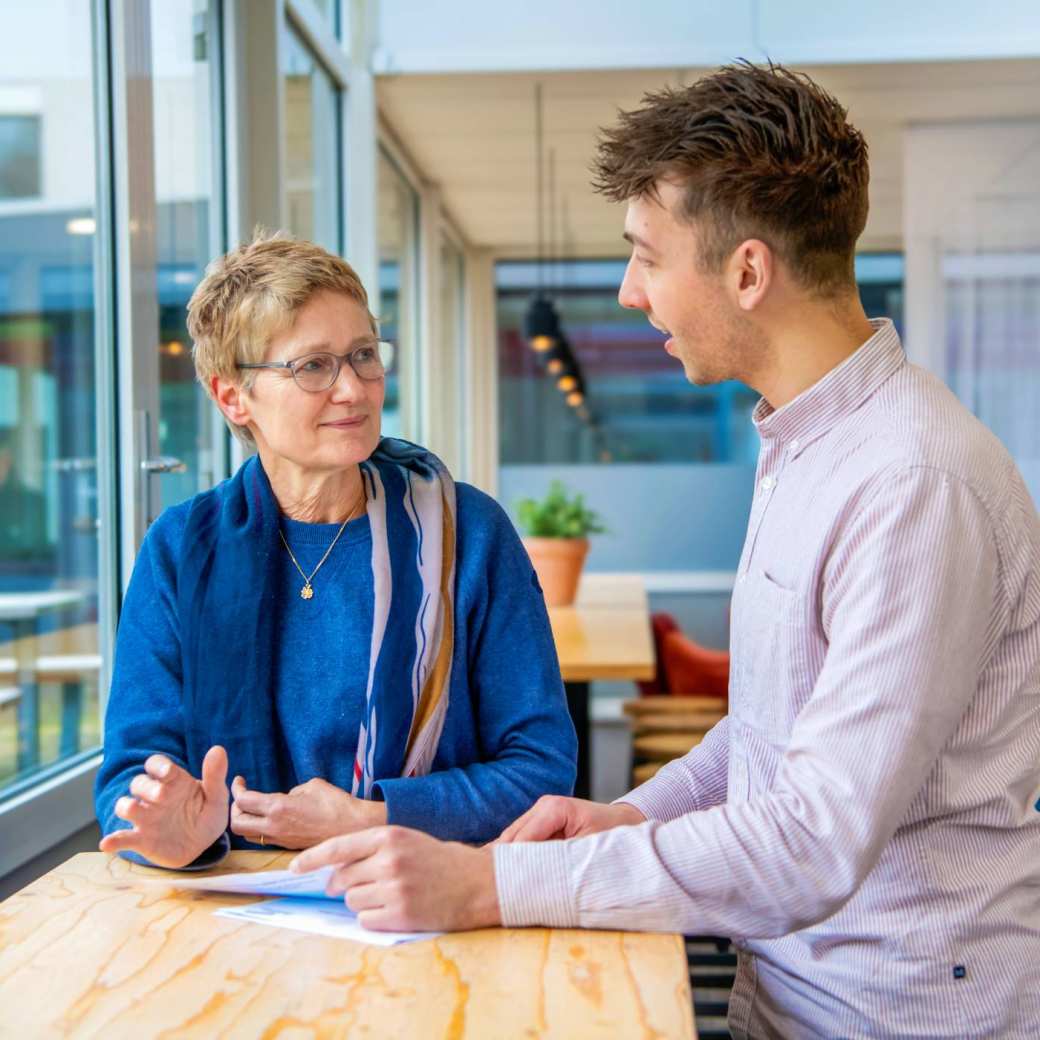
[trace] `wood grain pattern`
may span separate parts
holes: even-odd
[[[582,578],[577,600],[573,606],[549,608],[549,615],[564,682],[578,682],[599,679],[623,679],[642,680],[654,678],[655,662],[646,591],[641,579],[637,575],[585,574]]]
[[[455,934],[388,950],[215,917],[215,908],[252,901],[251,897],[180,893],[151,881],[164,875],[99,853],[79,854],[0,905],[0,1000],[4,1009],[0,1034],[14,1037],[257,1038],[419,1037],[445,1040],[554,1037],[695,1038],[683,942],[679,936],[547,929],[493,930]],[[238,851],[225,860],[223,871],[284,867],[289,855]]]

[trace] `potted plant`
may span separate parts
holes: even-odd
[[[530,557],[548,605],[557,606],[572,604],[575,598],[582,568],[588,551],[588,535],[606,531],[598,514],[586,507],[581,493],[569,498],[562,482],[553,481],[547,495],[539,501],[529,498],[519,501],[516,508],[519,525],[524,535],[523,542]]]

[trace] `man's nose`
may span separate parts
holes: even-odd
[[[648,310],[648,304],[635,265],[631,259],[626,267],[625,274],[618,293],[618,299],[621,306],[630,309]]]

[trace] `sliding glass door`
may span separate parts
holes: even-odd
[[[98,361],[96,155],[91,6],[88,0],[40,0],[10,7],[5,16],[5,59],[0,68],[0,799],[49,766],[98,745],[101,654],[98,625],[102,572],[101,477],[98,466],[99,402],[104,400]]]
[[[156,0],[108,5],[103,19],[89,0],[37,0],[5,12],[6,58],[0,70],[0,809],[46,779],[93,757],[98,747],[119,596],[146,528],[161,508],[209,486],[226,472],[225,436],[212,406],[195,380],[184,308],[207,263],[224,245],[219,134],[219,70],[212,64],[220,51],[217,0]]]

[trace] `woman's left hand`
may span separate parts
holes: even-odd
[[[320,778],[314,778],[284,793],[265,793],[249,790],[243,777],[237,775],[230,786],[233,800],[230,821],[231,831],[257,844],[267,844],[289,849],[302,849],[310,847],[332,837],[387,823],[386,803],[360,799]]]

